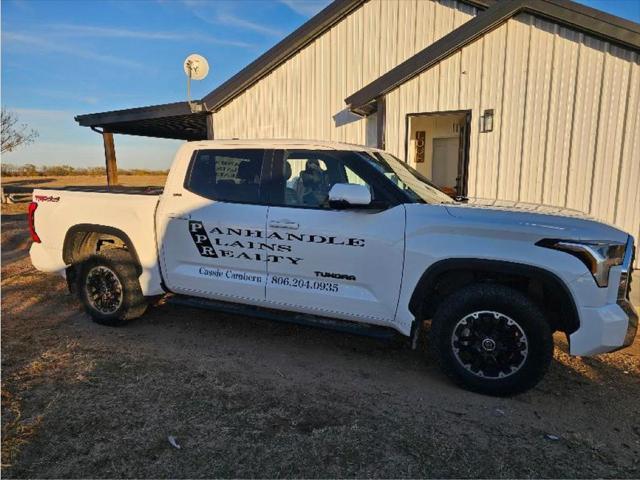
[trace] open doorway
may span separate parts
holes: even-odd
[[[467,178],[469,155],[469,140],[471,116],[471,111],[447,112],[418,113],[407,115],[407,133],[405,157],[408,163],[448,194],[452,196],[467,196]]]

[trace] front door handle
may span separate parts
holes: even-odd
[[[296,222],[291,221],[287,220],[276,220],[269,222],[269,227],[273,228],[288,229],[294,229],[294,230],[299,228],[299,224]]]

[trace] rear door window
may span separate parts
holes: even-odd
[[[261,149],[248,149],[244,150],[199,150],[194,154],[185,183],[185,188],[195,194],[214,200],[237,203],[250,203],[255,204],[262,203],[261,190],[261,180],[263,176],[265,151]]]

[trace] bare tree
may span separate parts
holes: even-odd
[[[18,124],[18,118],[16,114],[7,110],[3,107],[1,110],[1,128],[0,132],[1,142],[1,153],[10,152],[23,145],[27,145],[34,142],[39,135],[37,131],[29,127],[25,124]]]

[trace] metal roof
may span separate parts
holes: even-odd
[[[186,140],[196,140],[207,139],[207,125],[206,112],[193,113],[188,102],[175,103],[96,113],[76,116],[75,119],[80,125],[95,128],[101,128],[107,132],[163,138],[170,138]]]
[[[366,115],[375,110],[375,100],[424,71],[428,69],[517,14],[526,12],[605,39],[614,43],[636,50],[640,50],[640,25],[636,23],[566,0],[503,0],[496,3],[484,12],[459,27],[346,98],[345,102],[350,110],[356,113]]]

